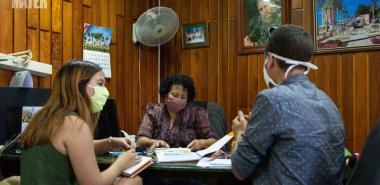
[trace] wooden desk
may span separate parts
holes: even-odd
[[[197,180],[204,182],[211,185],[238,185],[251,184],[251,180],[244,181],[240,181],[235,178],[232,172],[231,168],[202,168],[196,166],[197,162],[182,162],[180,163],[155,163],[143,171],[140,175],[144,179],[144,185],[146,181],[154,181],[158,179],[167,179],[180,180],[185,181],[190,179]],[[98,164],[101,169],[107,168],[117,157],[106,156],[97,157]]]
[[[172,179],[184,181],[195,180],[199,180],[207,184],[214,185],[240,185],[251,184],[251,180],[241,181],[237,180],[234,176],[232,172],[231,168],[202,168],[196,166],[197,162],[184,162],[180,163],[155,163],[143,171],[140,175],[144,179],[144,184],[161,179]],[[19,155],[15,154],[4,154],[1,158],[1,165],[4,176],[6,177],[20,174],[20,166]],[[116,160],[116,157],[106,156],[97,156],[97,161],[100,169],[103,170],[105,169]],[[158,182],[153,184],[159,184]]]

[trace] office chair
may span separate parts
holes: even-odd
[[[380,157],[379,159],[380,153],[380,119],[375,122],[375,126],[372,131],[368,138],[360,158],[357,162],[347,183],[347,185],[380,185]]]
[[[193,101],[189,104],[201,107],[207,109],[208,113],[208,118],[211,126],[214,132],[218,137],[219,138],[221,138],[227,134],[227,120],[223,109],[222,106],[216,103],[204,101]]]

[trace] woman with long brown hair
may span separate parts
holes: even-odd
[[[141,177],[129,178],[120,178],[118,177],[124,169],[130,167],[139,160],[135,152],[135,144],[124,138],[111,138],[93,141],[93,132],[95,128],[99,114],[103,107],[109,94],[105,86],[105,80],[104,75],[99,66],[90,62],[82,61],[72,61],[62,66],[63,67],[57,73],[51,95],[45,106],[36,115],[23,133],[22,138],[22,147],[24,150],[21,159],[21,184],[25,185],[30,184],[46,185],[55,184],[65,185],[78,184],[86,185],[127,184],[142,184]],[[102,153],[114,148],[119,148],[130,149],[129,151],[119,156],[115,162],[108,168],[101,173],[98,167],[96,160],[95,153]]]

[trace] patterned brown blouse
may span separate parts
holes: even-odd
[[[139,130],[137,134],[137,139],[142,136],[154,139],[162,140],[168,143],[172,147],[186,147],[189,143],[195,139],[200,139],[217,138],[217,137],[212,130],[208,118],[208,114],[206,110],[200,107],[192,105],[187,105],[184,110],[178,113],[177,117],[174,121],[171,130],[169,127],[169,114],[165,105],[161,104],[156,105],[148,104],[147,107],[147,111],[140,126]]]

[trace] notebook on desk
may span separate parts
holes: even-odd
[[[151,157],[141,156],[141,160],[137,163],[131,167],[126,169],[122,172],[122,175],[129,177],[131,177],[131,178],[135,176],[148,167],[154,163],[152,158]]]
[[[200,160],[200,159],[208,154],[215,152],[219,150],[227,143],[233,138],[233,133],[231,132],[207,148],[206,149],[195,152],[174,152],[169,150],[171,149],[167,149],[170,151],[160,150],[156,152],[157,151],[155,151],[158,163],[173,162],[179,162],[196,161]]]

